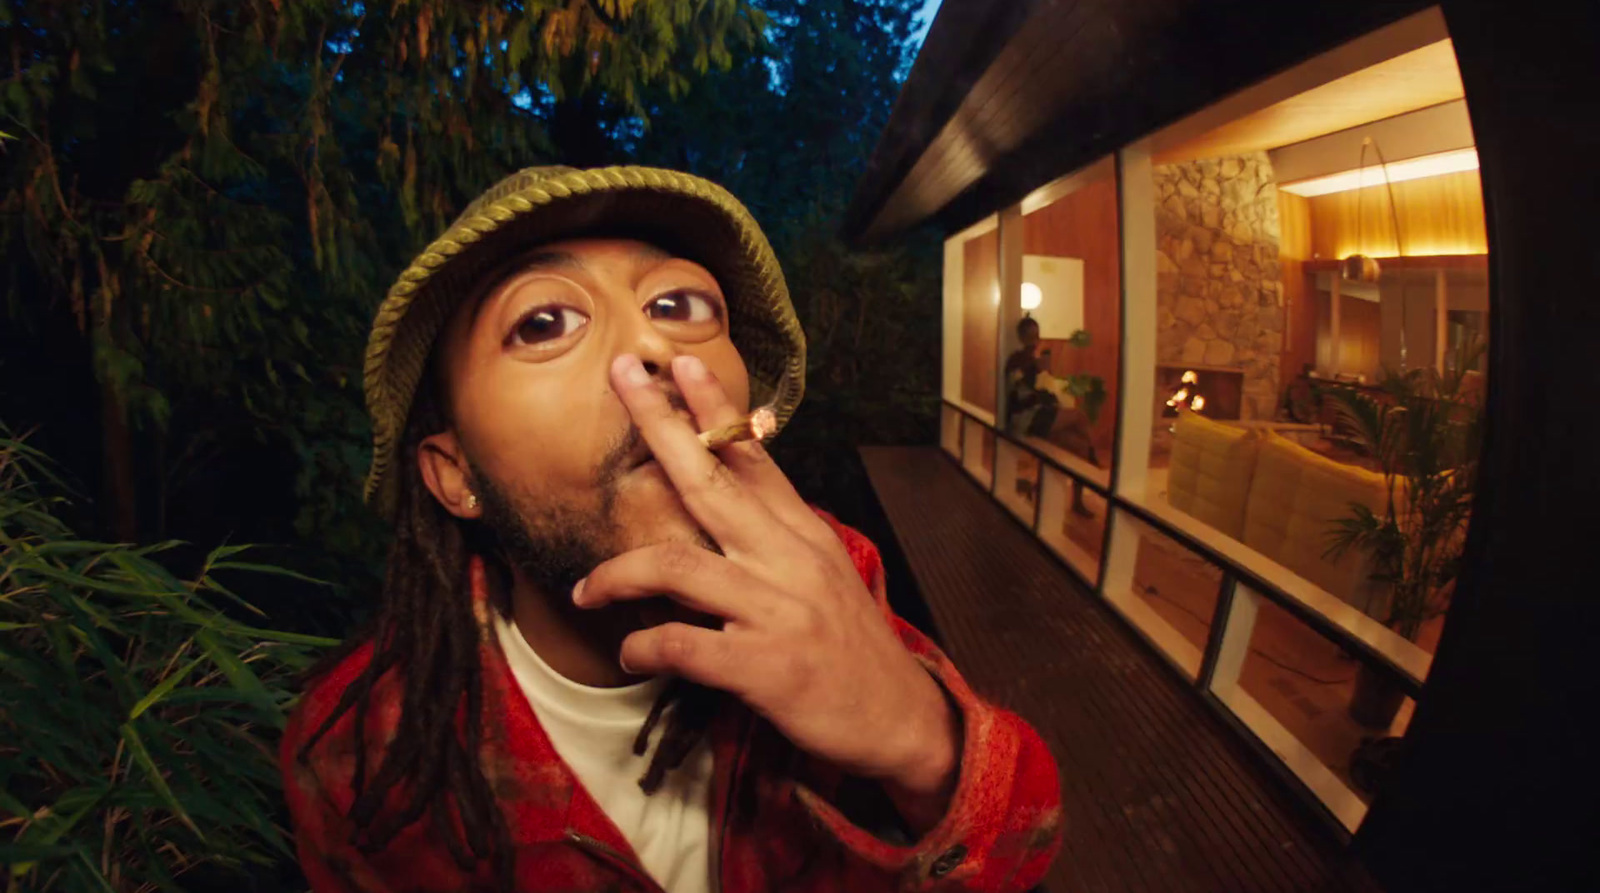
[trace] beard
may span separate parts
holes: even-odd
[[[720,629],[721,620],[692,611],[664,597],[616,602],[600,609],[577,609],[567,596],[576,584],[602,563],[626,550],[650,543],[632,543],[617,515],[621,479],[627,473],[643,435],[632,425],[606,451],[593,468],[593,495],[586,505],[563,504],[514,491],[495,480],[468,456],[467,462],[482,509],[480,524],[489,541],[488,545],[529,585],[586,634],[611,644],[632,631],[674,620]],[[721,548],[697,527],[694,543],[722,555]]]
[[[595,504],[588,508],[556,504],[528,505],[529,500],[519,500],[469,459],[468,463],[482,508],[481,523],[501,557],[539,591],[551,597],[568,592],[600,563],[622,552],[622,535],[615,513],[620,461],[612,449],[596,468]]]

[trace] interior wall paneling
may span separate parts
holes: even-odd
[[[1366,169],[1373,186],[1309,198],[1313,258],[1338,259],[1358,252],[1374,257],[1483,254],[1488,251],[1482,190],[1478,171],[1468,171],[1393,183],[1394,205],[1399,221],[1402,251],[1397,249],[1394,220],[1380,167],[1373,163]]]
[[[962,356],[962,400],[991,413],[996,412],[996,356],[998,307],[995,300],[998,283],[999,242],[997,229],[968,240],[964,247],[963,271],[964,281]]]
[[[1092,179],[1076,191],[1024,217],[1024,254],[1074,257],[1084,259],[1084,327],[1091,339],[1089,347],[1075,348],[1063,341],[1045,341],[1042,345],[1052,350],[1050,372],[1059,376],[1082,372],[1094,374],[1104,379],[1108,397],[1092,430],[1097,448],[1108,456],[1114,436],[1119,366],[1121,285],[1117,193],[1113,170],[1110,176]]]
[[[1309,203],[1304,197],[1279,191],[1278,196],[1280,227],[1280,268],[1286,312],[1285,333],[1279,376],[1280,388],[1285,387],[1309,365],[1317,365],[1317,339],[1318,309],[1308,282],[1304,262],[1311,256],[1311,225]]]

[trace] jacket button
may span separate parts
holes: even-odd
[[[961,864],[968,853],[967,847],[958,844],[941,855],[933,864],[931,868],[932,877],[942,877],[948,874]]]

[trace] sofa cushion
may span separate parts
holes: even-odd
[[[1336,562],[1325,559],[1336,521],[1351,515],[1351,503],[1361,503],[1381,513],[1387,502],[1387,490],[1382,474],[1329,459],[1275,434],[1266,431],[1259,452],[1244,519],[1242,540],[1250,547],[1358,608],[1369,611],[1377,606],[1368,604],[1368,568],[1364,554],[1349,551]]]
[[[1254,431],[1227,425],[1186,410],[1180,412],[1176,425],[1169,472],[1167,499],[1172,506],[1237,539],[1241,536],[1260,440]]]

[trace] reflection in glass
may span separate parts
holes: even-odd
[[[1415,704],[1399,690],[1390,695],[1374,688],[1385,686],[1382,674],[1365,667],[1360,660],[1260,594],[1241,584],[1236,589],[1211,688],[1307,782],[1348,822],[1357,822],[1381,785],[1398,741],[1408,726]],[[1373,715],[1376,702],[1384,702],[1381,716]]]
[[[1042,473],[1038,536],[1054,551],[1069,563],[1091,586],[1097,581],[1108,514],[1107,501],[1094,491],[1087,489],[1059,470],[1046,466]]]
[[[970,418],[963,419],[964,433],[962,445],[964,468],[986,488],[991,484],[994,470],[995,448],[993,431],[980,422]]]
[[[1110,554],[1106,562],[1104,592],[1157,646],[1193,677],[1198,675],[1201,656],[1206,645],[1222,579],[1222,570],[1199,555],[1124,511],[1117,511],[1113,527]]]
[[[996,483],[995,494],[998,500],[1027,525],[1032,526],[1038,494],[1040,459],[1004,439],[997,439],[996,445],[998,478]]]

